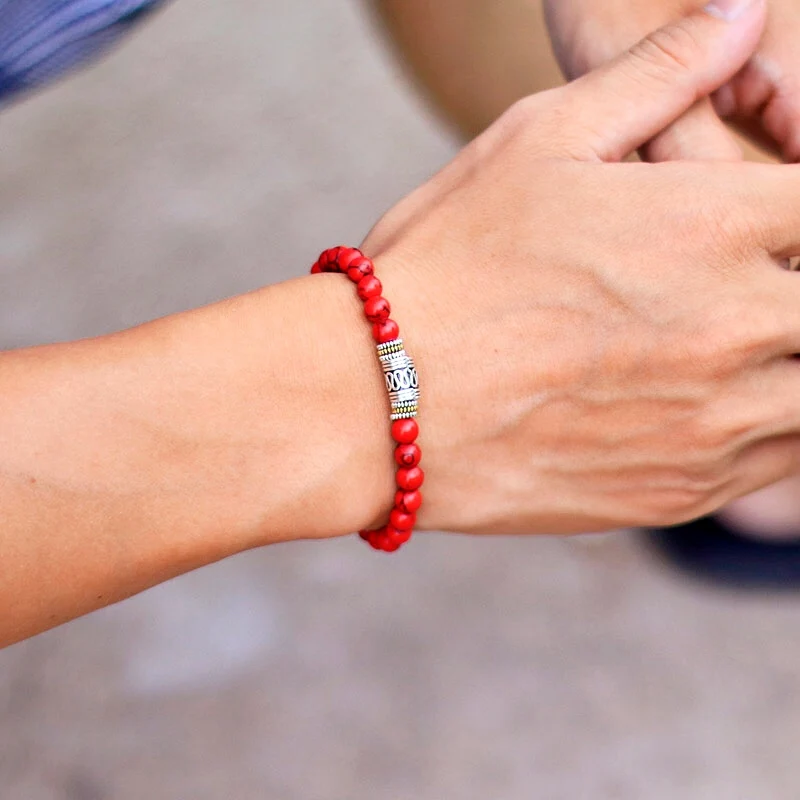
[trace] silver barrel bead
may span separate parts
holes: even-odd
[[[399,338],[377,345],[379,359],[383,370],[386,384],[390,399],[392,412],[391,420],[410,418],[417,416],[419,395],[418,375],[413,361],[403,348],[403,340]]]

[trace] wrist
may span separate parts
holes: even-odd
[[[368,327],[364,325],[350,285],[335,276],[315,276],[291,281],[161,320],[115,336],[109,366],[117,395],[109,405],[125,408],[130,416],[158,421],[155,435],[139,440],[153,492],[175,494],[174,513],[182,516],[183,530],[203,561],[274,542],[308,538],[327,538],[357,531],[390,506],[393,494],[391,445],[386,424],[387,400]]]
[[[311,275],[333,273],[346,277],[354,286],[357,295],[363,303],[364,318],[369,324],[390,401],[390,434],[394,444],[393,458],[396,463],[396,491],[387,523],[358,530],[359,536],[374,549],[393,553],[410,539],[423,498],[419,490],[424,481],[424,472],[420,466],[422,452],[417,441],[419,430],[417,418],[420,397],[417,371],[413,360],[406,351],[397,321],[391,317],[391,304],[384,295],[382,283],[374,271],[374,263],[361,249],[345,246],[338,246],[324,250],[311,267]]]
[[[453,496],[444,465],[453,456],[452,444],[463,432],[462,409],[453,394],[460,390],[452,365],[455,361],[453,354],[462,333],[452,317],[448,318],[445,310],[446,300],[437,288],[447,284],[447,279],[421,249],[393,245],[374,258],[376,274],[380,275],[386,297],[391,301],[393,318],[399,323],[405,348],[414,359],[422,394],[419,403],[419,447],[424,455],[421,465],[425,472],[424,502],[416,514],[415,530],[438,530],[449,527],[450,517],[447,512]],[[380,520],[384,524],[389,508],[382,508]]]
[[[393,498],[393,458],[387,422],[388,402],[369,327],[362,319],[358,301],[349,282],[334,274],[293,280],[223,304],[212,326],[215,341],[202,346],[191,345],[204,361],[213,362],[230,352],[236,360],[221,378],[238,434],[231,428],[230,438],[241,443],[239,450],[228,454],[220,472],[230,481],[227,493],[237,501],[229,512],[237,516],[238,548],[304,538],[327,538],[356,532],[388,512]],[[230,469],[230,460],[246,465],[241,470]]]
[[[316,310],[312,329],[307,332],[307,369],[315,372],[312,406],[319,408],[317,430],[310,453],[310,467],[320,475],[319,492],[322,513],[307,525],[310,536],[324,538],[354,533],[386,522],[395,493],[393,448],[389,423],[390,406],[383,373],[376,352],[370,324],[365,320],[362,307],[351,281],[340,274],[313,275],[293,282],[302,299],[301,305]]]

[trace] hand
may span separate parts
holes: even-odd
[[[704,99],[643,149],[642,156],[651,161],[682,159],[735,159],[741,156],[740,148],[719,118],[728,119],[744,134],[789,162],[800,160],[800,59],[796,52],[796,42],[800,33],[800,2],[796,0],[770,0],[764,35],[753,56],[741,70],[709,99]],[[607,61],[653,30],[702,3],[697,0],[612,0],[600,3],[589,0],[544,0],[548,26],[559,63],[568,77],[575,77]],[[750,0],[761,4],[765,0]]]
[[[420,526],[474,532],[573,532],[628,526],[672,524],[704,514],[795,469],[800,461],[800,370],[791,356],[800,350],[800,277],[779,268],[776,260],[800,250],[800,173],[793,168],[747,164],[609,164],[645,142],[740,68],[759,38],[762,16],[758,5],[730,24],[701,12],[654,35],[615,62],[567,86],[520,102],[427,184],[398,205],[376,227],[363,245],[375,258],[421,376],[423,449],[427,480]]]

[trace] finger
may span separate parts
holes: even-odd
[[[704,160],[737,161],[742,159],[742,149],[717,114],[709,98],[703,98],[694,105],[679,119],[643,147],[641,154],[644,161],[655,162],[678,160]]]
[[[762,368],[752,372],[740,391],[732,390],[717,410],[718,416],[728,420],[728,427],[741,431],[737,441],[733,442],[730,478],[726,483],[730,491],[726,501],[760,489],[800,470],[800,411],[796,399],[800,390],[800,363],[783,357]]]
[[[777,398],[787,411],[793,411],[800,427],[800,360],[794,358],[800,351],[800,274],[776,268],[773,260],[762,256],[746,259],[748,268],[739,273],[743,281],[737,288],[736,299],[727,308],[723,323],[725,342],[723,352],[732,356],[737,365],[758,369],[757,379],[752,388],[752,397]],[[714,315],[717,304],[713,302],[706,313]],[[769,404],[762,407],[769,412]]]
[[[757,246],[776,258],[789,258],[800,254],[800,165],[748,164],[733,166],[719,188],[727,196],[730,210],[735,210],[737,219],[741,221],[741,231],[749,241],[745,243]],[[799,276],[793,272],[780,272],[784,280],[797,286],[791,293],[796,304],[800,287]]]
[[[651,34],[626,53],[603,67],[584,76],[566,87],[573,103],[570,118],[573,136],[586,141],[587,155],[609,161],[619,160],[654,137],[701,99],[730,79],[750,57],[759,41],[765,18],[765,0],[718,0],[711,5]]]
[[[773,484],[800,471],[800,435],[794,434],[765,440],[744,450],[735,461],[733,470],[734,476],[729,484],[727,501],[750,494]]]
[[[783,336],[776,339],[775,356],[793,357],[791,365],[795,372],[800,373],[800,361],[793,360],[800,352],[800,297],[800,276],[797,272],[785,269],[771,271],[768,278],[765,273],[762,278],[763,283],[774,283],[772,294],[774,314],[777,324],[783,328]],[[800,405],[797,401],[800,395],[796,393],[794,401],[800,414]],[[762,307],[765,313],[769,313],[769,306],[766,302]],[[800,393],[800,384],[796,388]]]
[[[766,141],[771,150],[778,150],[784,161],[791,163],[800,162],[800,92],[797,81],[793,76],[780,72],[773,62],[768,62],[764,59],[759,59],[746,68],[741,76],[735,81],[737,99],[741,99],[749,86],[751,94],[744,99],[754,98],[754,104],[763,96],[767,98],[760,106],[756,106],[756,113],[749,117],[760,122],[760,136],[753,137],[760,142]]]
[[[775,61],[768,59],[761,52],[752,58],[734,78],[714,93],[711,98],[718,116],[729,121],[738,131],[771,156],[783,157],[790,162],[797,159],[791,155],[792,135],[800,123],[800,115],[798,111],[796,81],[786,79]]]
[[[750,433],[741,440],[742,449],[763,440],[793,435],[800,436],[800,408],[797,399],[800,388],[800,362],[793,357],[780,356],[747,373],[739,379],[738,389],[730,391],[732,396],[723,402],[729,404],[725,412],[729,418],[741,419],[743,432],[750,424]]]
[[[792,360],[795,353],[800,353],[800,274],[782,281],[788,273],[776,269],[770,259],[763,259],[766,268],[748,270],[742,273],[743,280],[731,301],[723,300],[722,295],[703,309],[705,315],[717,321],[717,333],[711,340],[712,346],[717,335],[725,338],[717,345],[721,353],[708,361],[716,360],[718,367],[727,357],[739,369],[756,370],[757,375],[751,388],[752,398],[779,396],[795,410],[800,421],[800,366]],[[787,384],[787,380],[791,381],[790,392],[781,391]],[[761,410],[770,411],[765,404]]]

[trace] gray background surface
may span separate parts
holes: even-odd
[[[355,541],[277,546],[208,568],[0,653],[0,799],[5,800],[251,800],[506,798],[776,799],[800,798],[800,599],[732,595],[687,583],[661,567],[629,534],[564,541],[423,536],[393,558],[378,557]],[[293,2],[180,0],[102,64],[0,115],[0,344],[7,347],[101,333],[301,273],[325,245],[358,240],[380,213],[449,158],[456,143],[424,113],[358,6],[346,0],[300,0]]]

